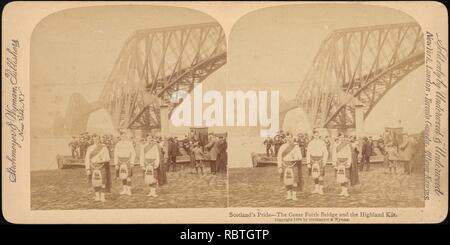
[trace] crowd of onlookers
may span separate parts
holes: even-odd
[[[202,139],[197,135],[186,135],[181,140],[177,137],[166,137],[164,138],[156,136],[153,137],[157,143],[162,146],[164,158],[168,165],[167,170],[176,171],[177,165],[177,158],[184,157],[185,162],[190,163],[197,172],[203,173],[204,168],[209,166],[211,174],[221,173],[225,173],[228,160],[226,135],[209,133],[206,139]],[[93,138],[98,134],[91,134],[86,132],[77,136],[73,136],[69,143],[69,147],[71,151],[72,158],[77,159],[85,159],[87,148],[94,143]],[[107,147],[112,157],[116,143],[120,141],[120,137],[109,134],[99,135],[101,143]],[[138,138],[132,137],[131,140],[136,151],[139,158],[140,147],[145,144],[146,138]],[[137,157],[136,163],[140,160]]]
[[[227,160],[228,160],[226,135],[209,133],[207,139],[202,139],[197,135],[186,135],[181,140],[177,137],[166,137],[164,138],[155,136],[155,141],[161,144],[165,158],[168,164],[168,169],[176,170],[177,163],[177,158],[184,156],[191,164],[196,171],[202,173],[204,168],[208,165],[211,173],[226,172]],[[359,167],[362,172],[365,165],[367,170],[371,167],[369,163],[371,156],[384,156],[384,160],[390,171],[396,172],[398,162],[410,159],[414,153],[414,146],[415,142],[414,138],[406,136],[400,144],[395,141],[385,142],[384,137],[374,139],[371,137],[363,137],[360,141],[354,136],[344,136],[346,141],[354,145],[354,150],[359,157]],[[82,133],[78,136],[74,136],[69,144],[73,159],[84,159],[88,147],[93,144],[93,136],[97,134]],[[263,143],[266,148],[266,155],[269,157],[277,156],[281,146],[286,143],[286,137],[289,133],[280,131],[273,137],[267,137]],[[300,133],[293,137],[295,142],[299,145],[303,156],[306,156],[308,144],[313,137],[305,133]],[[119,136],[105,134],[100,136],[100,142],[106,146],[110,152],[112,157],[115,145],[120,140]],[[321,136],[327,147],[329,153],[337,139],[329,136]],[[137,153],[140,151],[140,146],[145,143],[145,138],[131,138]],[[411,168],[407,166],[406,170],[409,174]],[[329,154],[329,160],[331,159],[331,154]]]
[[[366,137],[362,137],[359,141],[356,136],[345,135],[343,139],[353,145],[353,149],[358,157],[358,163],[360,171],[363,171],[365,166],[366,170],[370,170],[370,156],[381,156],[386,166],[395,173],[400,162],[404,163],[405,172],[410,175],[411,171],[410,161],[414,154],[414,150],[417,143],[414,137],[404,134],[401,142],[394,140],[390,140],[389,142],[385,142],[385,137],[381,136],[375,140],[372,136]],[[287,142],[286,137],[289,133],[280,130],[275,136],[266,138],[263,142],[266,148],[266,155],[269,157],[277,156],[281,146]],[[292,138],[298,144],[302,152],[302,156],[306,156],[308,144],[312,139],[312,136],[305,133],[299,133]],[[329,155],[329,161],[331,158],[331,150],[337,139],[329,136],[319,136],[326,144]]]
[[[69,143],[69,147],[71,151],[72,158],[77,159],[84,159],[88,147],[94,143],[93,138],[93,137],[97,135],[98,134],[91,134],[86,132],[77,136],[73,136],[71,141]],[[113,150],[115,145],[120,139],[120,137],[115,137],[111,134],[108,135],[106,134],[102,135],[100,135],[100,142],[108,147],[109,150],[111,154]]]

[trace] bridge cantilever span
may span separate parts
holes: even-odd
[[[420,26],[416,23],[400,23],[396,24],[341,29],[331,32],[322,43],[303,81],[295,99],[286,103],[286,107],[281,109],[283,118],[289,110],[300,107],[306,112],[312,124],[316,127],[339,128],[355,128],[355,104],[361,104],[365,118],[386,93],[405,76],[420,66],[424,64],[424,38]]]
[[[290,109],[300,107],[304,109],[313,125],[317,127],[342,128],[355,128],[355,115],[354,102],[356,101],[363,106],[365,118],[385,94],[406,75],[424,63],[424,40],[422,31],[418,23],[401,23],[395,24],[342,29],[331,32],[322,43],[303,81],[295,99],[285,103],[280,111],[281,121]],[[179,90],[191,91],[195,83],[204,81],[208,76],[226,63],[226,39],[221,27],[216,23],[206,23],[202,24],[172,27],[137,31],[126,42],[117,60],[98,101],[110,113],[115,128],[147,129],[160,128],[159,108],[160,104],[170,104],[172,110],[177,104],[168,103],[172,93]],[[75,115],[71,120],[76,121]]]
[[[194,83],[204,81],[208,76],[226,63],[226,40],[225,35],[220,25],[215,22],[150,29],[135,31],[125,43],[116,61],[97,102],[110,113],[114,128],[147,129],[160,128],[159,108],[160,104],[169,104],[171,110],[176,104],[168,103],[171,95],[174,91],[181,90],[188,92],[193,89]],[[73,121],[66,127],[74,127],[78,123],[85,124],[85,114],[78,116],[72,115],[69,120]],[[76,129],[70,131],[80,131]]]
[[[188,92],[193,89],[194,83],[201,82],[210,74],[226,63],[226,39],[221,27],[218,23],[203,23],[205,24],[188,25],[137,31],[126,43],[119,56],[100,98],[102,102],[111,114],[115,128],[148,129],[160,127],[159,108],[160,104],[168,104],[172,109],[175,105],[168,103],[171,95],[174,91],[181,90]]]

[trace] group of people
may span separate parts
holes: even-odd
[[[278,149],[277,158],[278,171],[286,189],[286,199],[291,200],[297,200],[297,191],[303,191],[304,185],[302,165],[303,158],[306,158],[306,163],[308,170],[308,175],[313,179],[314,187],[310,193],[324,195],[323,189],[326,164],[330,156],[332,165],[335,170],[336,181],[341,187],[341,191],[340,196],[349,196],[348,189],[348,185],[355,185],[359,183],[357,172],[355,168],[355,159],[357,162],[356,148],[354,142],[340,134],[337,138],[335,143],[331,149],[319,134],[318,130],[314,130],[312,138],[307,141],[306,149],[302,149],[299,143],[300,141],[299,137],[295,137],[287,132],[285,138],[286,142]],[[303,138],[308,140],[308,137]]]
[[[77,159],[84,159],[85,156],[87,151],[88,147],[94,143],[94,137],[100,136],[99,137],[100,143],[101,143],[107,146],[111,153],[114,147],[114,145],[121,139],[118,137],[114,137],[113,135],[109,134],[97,135],[99,134],[91,134],[87,132],[84,132],[77,136],[73,136],[70,142],[69,143],[69,147],[71,151],[71,154],[72,158]]]
[[[414,137],[409,137],[405,134],[401,143],[394,140],[386,143],[387,144],[383,147],[383,151],[386,156],[385,161],[390,173],[396,175],[399,167],[400,162],[402,162],[404,171],[405,174],[410,175],[413,168],[412,163],[412,159],[416,153],[417,147],[417,143],[418,143]]]
[[[197,174],[203,174],[205,163],[209,162],[210,173],[214,175],[218,173],[226,173],[227,171],[228,154],[227,151],[228,146],[226,136],[222,135],[216,135],[212,133],[208,135],[208,141],[204,143],[200,140],[196,139],[193,137],[186,143],[184,148],[188,153],[190,157],[191,162],[194,167]]]
[[[121,195],[131,195],[131,188],[133,172],[133,168],[137,155],[133,142],[127,134],[122,132],[114,147],[112,156],[107,146],[101,142],[99,135],[92,135],[92,144],[87,148],[85,156],[85,167],[88,180],[91,183],[95,193],[95,201],[105,202],[105,192],[111,192],[111,172],[110,163],[112,163],[116,172],[116,178],[120,179],[122,187]],[[164,158],[162,148],[155,138],[148,136],[141,148],[139,154],[139,162],[144,174],[144,181],[149,187],[149,191],[148,196],[156,197],[156,184],[163,185],[167,183],[167,179],[165,174],[165,170],[161,163]]]
[[[105,192],[111,192],[111,163],[113,164],[116,172],[116,178],[120,179],[122,187],[122,191],[119,195],[132,195],[131,191],[133,171],[133,166],[138,163],[143,172],[144,182],[149,188],[148,197],[157,197],[156,188],[167,184],[167,177],[166,173],[171,170],[176,172],[177,157],[184,155],[189,156],[189,161],[195,169],[197,174],[203,174],[204,166],[206,162],[210,162],[210,173],[214,175],[217,173],[226,173],[227,153],[227,146],[226,137],[210,134],[207,142],[203,143],[196,137],[185,136],[185,139],[179,141],[177,137],[168,137],[163,140],[162,138],[149,135],[144,139],[138,140],[123,131],[115,141],[103,141],[104,137],[96,134],[89,135],[89,144],[83,156],[88,180],[94,189],[95,195],[94,201],[105,201]],[[72,147],[73,144],[68,144]]]
[[[385,146],[383,139],[374,140],[370,137],[363,137],[360,143],[355,136],[347,136],[341,133],[334,139],[320,136],[319,131],[314,130],[311,138],[305,134],[294,136],[292,134],[286,133],[275,136],[281,138],[283,143],[279,147],[275,147],[275,155],[277,159],[278,170],[287,192],[287,199],[297,200],[296,191],[303,191],[303,183],[302,161],[306,159],[306,163],[308,170],[308,176],[312,177],[314,183],[314,187],[311,193],[316,194],[323,195],[323,189],[326,163],[330,162],[334,169],[334,173],[337,183],[341,188],[340,196],[349,197],[348,187],[359,184],[359,177],[358,172],[370,170],[370,157],[376,153],[384,157],[384,161],[388,163],[389,171],[393,170],[396,174],[396,166],[400,160],[405,161],[405,174],[411,174],[410,159],[413,153],[414,139],[411,137],[406,137],[404,141],[400,146],[390,142]],[[399,151],[405,152],[410,155],[403,159],[399,157]],[[271,143],[268,137],[264,143],[268,149],[267,145]],[[270,150],[266,153],[270,156]]]
[[[266,147],[266,154],[268,157],[273,156],[278,156],[278,153],[281,146],[287,142],[286,136],[290,134],[281,130],[273,137],[268,137],[265,139],[263,143]],[[299,146],[301,150],[303,155],[306,155],[306,150],[309,143],[312,139],[308,134],[298,133],[293,139]],[[325,144],[329,152],[330,151],[331,143],[330,137],[326,136],[322,138]]]

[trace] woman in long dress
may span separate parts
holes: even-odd
[[[167,184],[167,177],[166,173],[168,168],[167,167],[168,158],[167,155],[168,150],[167,147],[167,139],[166,139],[158,142],[160,151],[161,151],[161,159],[159,167],[156,170],[157,174],[156,174],[158,182],[158,186],[160,187],[166,184]]]
[[[358,155],[359,153],[358,148],[358,144],[356,140],[352,139],[351,145],[352,151],[352,160],[350,170],[350,185],[353,186],[359,184],[358,165]]]

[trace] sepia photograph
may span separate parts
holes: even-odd
[[[424,144],[423,140],[424,122],[424,37],[421,28],[413,19],[399,11],[382,7],[340,4],[312,4],[301,6],[285,6],[265,8],[245,15],[236,22],[231,31],[229,45],[229,79],[238,87],[244,86],[260,89],[279,90],[280,98],[279,113],[280,131],[262,137],[256,134],[241,140],[239,152],[231,151],[229,177],[230,207],[424,207]]]
[[[214,19],[200,12],[182,8],[154,6],[102,6],[69,9],[52,14],[41,21],[34,29],[31,44],[31,209],[153,208],[226,207],[227,202],[226,175],[226,133],[209,131],[205,128],[198,127],[170,129],[168,117],[178,102],[171,96],[175,90],[191,91],[195,84],[213,79],[217,82],[224,78],[223,68],[226,63],[226,39],[221,27]]]
[[[15,2],[5,5],[2,17],[2,73],[5,86],[2,90],[2,167],[2,211],[10,223],[208,223],[253,224],[286,223],[440,223],[448,213],[448,89],[448,10],[437,2],[209,2],[55,2]],[[184,233],[185,239],[200,232],[188,229]]]

